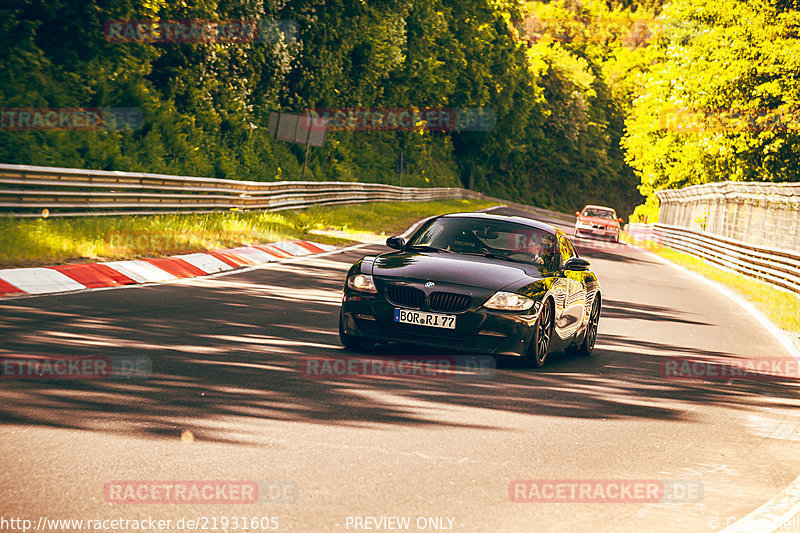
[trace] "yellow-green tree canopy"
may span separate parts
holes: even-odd
[[[641,178],[641,193],[650,198],[658,190],[716,181],[799,181],[800,141],[800,16],[793,2],[772,2],[765,0],[676,0],[666,6],[657,20],[657,40],[649,49],[649,71],[641,77],[641,85],[626,123],[627,133],[623,141],[629,163]]]

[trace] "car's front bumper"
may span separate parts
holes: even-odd
[[[527,314],[494,311],[483,308],[472,309],[459,313],[453,313],[456,317],[456,328],[452,330],[425,326],[398,323],[394,321],[394,311],[397,307],[379,296],[358,294],[347,290],[342,303],[342,326],[344,333],[384,342],[404,342],[468,352],[520,357],[527,352],[538,315],[532,308]]]
[[[575,227],[575,235],[591,235],[601,237],[618,237],[620,232],[619,228],[613,227],[603,227],[596,225],[581,225]]]

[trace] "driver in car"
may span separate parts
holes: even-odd
[[[534,258],[534,263],[538,265],[549,265],[552,261],[555,244],[551,236],[547,234],[539,234],[533,233],[519,240],[525,242],[525,246],[520,246],[520,249],[529,254]]]

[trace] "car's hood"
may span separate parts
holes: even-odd
[[[579,220],[583,223],[587,223],[608,226],[618,226],[618,222],[614,220],[606,219],[608,218],[592,217],[579,217]]]
[[[392,252],[375,257],[372,267],[372,274],[381,277],[397,277],[418,280],[427,280],[478,287],[502,288],[519,280],[533,278],[540,279],[542,275],[536,266],[477,256],[431,252]]]

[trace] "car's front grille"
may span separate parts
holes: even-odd
[[[414,287],[400,286],[391,286],[387,288],[386,293],[387,299],[393,304],[406,307],[416,308],[418,309],[423,307],[425,300],[425,295],[423,291]]]
[[[422,290],[414,287],[399,285],[393,285],[386,288],[386,296],[388,301],[395,305],[418,309],[426,309],[437,312],[462,312],[467,310],[471,303],[471,297],[467,295],[445,292],[433,292],[428,298],[426,307],[426,295]]]
[[[470,297],[466,295],[443,292],[435,292],[430,295],[429,306],[432,311],[451,312],[460,312],[468,309],[471,301]]]

